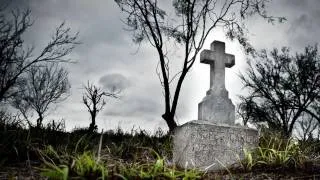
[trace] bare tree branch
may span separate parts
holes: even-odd
[[[228,0],[224,1],[212,0],[177,0],[171,1],[176,14],[168,16],[165,10],[161,9],[163,1],[151,0],[114,0],[119,6],[123,13],[127,15],[126,19],[123,21],[133,34],[133,38],[134,42],[139,43],[146,39],[157,51],[159,64],[157,66],[156,72],[164,91],[165,112],[162,116],[171,131],[178,125],[174,119],[183,82],[186,76],[192,67],[198,54],[202,48],[206,39],[213,30],[218,27],[224,27],[227,36],[231,39],[237,39],[247,52],[254,52],[245,35],[245,26],[240,26],[244,19],[255,14],[256,14],[267,20],[272,22],[276,19],[285,19],[268,16],[265,9],[265,4],[269,0]],[[166,55],[166,48],[171,44],[176,44],[180,45],[184,55],[180,64],[181,68],[175,73],[170,72],[169,62],[174,61]],[[239,12],[240,10],[240,15],[236,16]]]
[[[242,97],[242,103],[239,105],[242,112],[242,116],[245,117],[245,121],[249,121],[255,123],[267,122],[270,128],[275,129],[283,133],[287,137],[291,136],[291,134],[297,121],[298,121],[305,113],[318,120],[320,119],[320,113],[316,110],[319,106],[317,100],[320,95],[320,83],[319,79],[315,78],[320,72],[320,58],[316,47],[307,46],[304,53],[296,54],[296,56],[290,56],[288,48],[282,48],[280,53],[276,48],[268,54],[265,50],[258,54],[259,58],[250,64],[247,73],[240,76],[246,88],[247,88],[251,91],[249,97]],[[301,121],[309,121],[307,118]]]
[[[32,12],[28,10],[21,12],[18,10],[12,11],[11,15],[5,14],[3,9],[0,12],[0,102],[8,99],[17,93],[15,87],[19,82],[27,71],[33,66],[45,62],[70,62],[66,57],[74,48],[80,42],[77,42],[78,33],[71,35],[71,28],[66,28],[64,22],[59,25],[52,36],[51,40],[42,50],[39,55],[33,56],[34,47],[27,46],[21,36],[34,24],[30,17]]]
[[[47,63],[40,66],[31,66],[27,72],[27,76],[24,81],[19,84],[19,93],[16,94],[15,101],[11,104],[18,109],[27,120],[27,111],[32,110],[36,112],[38,116],[36,125],[39,129],[41,127],[45,114],[48,110],[50,105],[58,103],[64,100],[68,97],[68,93],[70,86],[68,79],[68,74],[66,70],[61,67],[56,63]]]
[[[106,103],[104,98],[107,97],[115,98],[119,98],[119,95],[121,90],[116,91],[108,92],[103,91],[102,89],[94,85],[88,81],[86,86],[84,86],[85,92],[83,95],[82,100],[82,101],[87,108],[89,113],[90,113],[91,118],[91,122],[89,128],[90,131],[92,131],[96,129],[96,117],[101,110],[102,110]]]

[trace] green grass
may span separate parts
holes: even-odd
[[[92,151],[84,151],[83,153],[69,154],[65,152],[58,152],[49,146],[43,150],[39,150],[43,160],[43,165],[40,169],[42,175],[50,179],[64,179],[73,178],[96,179],[169,179],[199,179],[202,177],[203,173],[195,169],[185,170],[178,169],[174,166],[166,164],[167,160],[160,155],[154,150],[150,148],[138,148],[142,153],[144,157],[136,158],[139,160],[137,161],[126,161],[118,159],[105,151],[100,151],[101,154],[96,154]],[[146,160],[141,161],[142,158]]]
[[[135,162],[123,162],[119,161],[104,165],[104,163],[99,162],[93,157],[91,152],[86,152],[73,159],[73,164],[64,165],[59,165],[52,163],[44,162],[44,167],[40,168],[42,172],[42,175],[51,179],[63,179],[74,178],[97,179],[110,179],[114,178],[125,179],[199,179],[202,177],[203,173],[194,169],[188,170],[180,170],[173,166],[166,165],[165,160],[161,158],[147,163]]]
[[[2,168],[19,163],[26,164],[26,162],[31,162],[31,166],[36,166],[41,171],[41,175],[50,179],[68,179],[72,178],[81,179],[171,179],[222,179],[227,176],[230,178],[245,179],[248,177],[241,174],[245,172],[250,174],[276,172],[282,171],[287,172],[295,171],[308,172],[315,174],[320,168],[313,168],[320,163],[320,144],[318,139],[311,142],[303,142],[292,139],[284,139],[280,135],[268,133],[261,135],[259,143],[259,147],[254,150],[244,150],[245,159],[241,162],[242,167],[237,169],[230,169],[219,174],[201,172],[195,169],[181,169],[174,166],[172,160],[172,143],[171,136],[160,130],[153,134],[149,134],[145,131],[141,130],[133,130],[130,132],[124,132],[120,129],[109,131],[103,133],[93,132],[89,132],[87,128],[75,129],[71,132],[67,132],[59,124],[51,122],[50,124],[40,129],[34,128],[27,129],[18,121],[11,119],[8,121],[0,120],[0,166]]]
[[[259,147],[255,149],[251,150],[244,150],[244,159],[241,163],[242,167],[245,171],[251,171],[254,169],[262,169],[266,170],[283,169],[289,169],[293,170],[303,168],[307,158],[306,154],[304,154],[299,145],[298,141],[291,138],[287,139],[282,137],[279,135],[275,134],[271,136],[267,134],[260,137],[259,143]]]

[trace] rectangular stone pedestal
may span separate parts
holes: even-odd
[[[173,159],[176,165],[183,168],[197,168],[201,170],[223,170],[224,168],[239,162],[239,158],[243,160],[243,148],[250,149],[258,146],[258,131],[246,127],[238,126],[219,125],[206,121],[198,120],[194,120],[176,128],[173,140],[174,146],[173,155]]]

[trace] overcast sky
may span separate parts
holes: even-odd
[[[82,44],[77,47],[70,56],[77,63],[65,65],[69,72],[69,77],[71,84],[71,93],[68,99],[56,107],[52,106],[50,113],[46,120],[65,118],[67,130],[77,127],[90,126],[90,116],[82,102],[83,85],[88,81],[94,82],[97,86],[106,87],[116,85],[123,89],[121,99],[107,99],[107,104],[104,109],[97,117],[97,123],[100,129],[111,129],[119,126],[127,131],[133,127],[145,129],[152,131],[159,128],[167,129],[166,125],[160,116],[164,111],[163,98],[159,81],[156,74],[157,52],[145,43],[138,50],[138,46],[132,42],[130,34],[124,30],[125,27],[121,21],[121,14],[119,8],[113,0],[15,0],[11,3],[11,7],[28,8],[32,9],[32,16],[35,20],[34,24],[25,35],[26,42],[40,48],[44,46],[49,39],[55,27],[63,21],[75,32],[80,31],[79,37]],[[250,32],[249,39],[253,46],[258,49],[264,48],[271,49],[275,47],[289,46],[294,51],[302,51],[305,46],[320,42],[320,0],[274,0],[267,8],[270,14],[277,16],[283,16],[288,19],[285,23],[272,25],[259,18],[251,18],[247,23]],[[209,87],[209,65],[200,64],[198,56],[197,61],[185,81],[183,85],[176,118],[179,124],[196,119],[198,103],[201,101]],[[240,103],[237,96],[244,92],[237,74],[245,70],[246,58],[239,44],[225,39],[223,32],[218,28],[208,37],[204,48],[209,49],[210,43],[214,40],[226,41],[226,53],[234,54],[236,59],[236,65],[230,69],[226,70],[226,87],[234,104]]]

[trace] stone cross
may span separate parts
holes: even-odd
[[[235,119],[235,107],[232,102],[228,97],[228,93],[225,87],[225,67],[232,67],[235,63],[235,56],[225,53],[225,45],[223,42],[215,41],[211,45],[211,50],[203,50],[200,55],[200,61],[210,65],[210,88],[206,95],[198,105],[198,119],[186,123],[176,128],[173,134],[173,161],[178,167],[185,168],[197,168],[204,171],[209,171],[224,170],[227,168],[232,168],[245,158],[243,151],[243,149],[251,150],[258,146],[259,138],[258,131],[256,130],[234,125]]]
[[[225,53],[225,42],[215,41],[211,45],[211,50],[203,50],[200,54],[200,63],[210,64],[210,88],[207,93],[202,102],[199,103],[198,108],[198,119],[201,120],[212,121],[210,122],[221,124],[226,124],[233,125],[235,120],[235,107],[231,101],[228,97],[228,93],[225,87],[225,67],[232,67],[235,63],[235,59],[234,55],[228,54]]]
[[[215,41],[211,44],[211,50],[203,50],[200,55],[200,62],[202,63],[209,64],[210,66],[210,88],[208,92],[207,91],[207,95],[214,93],[221,96],[226,95],[227,92],[225,88],[225,67],[229,67],[228,68],[232,67],[235,63],[235,56],[230,54],[226,54],[225,51],[225,42]]]

